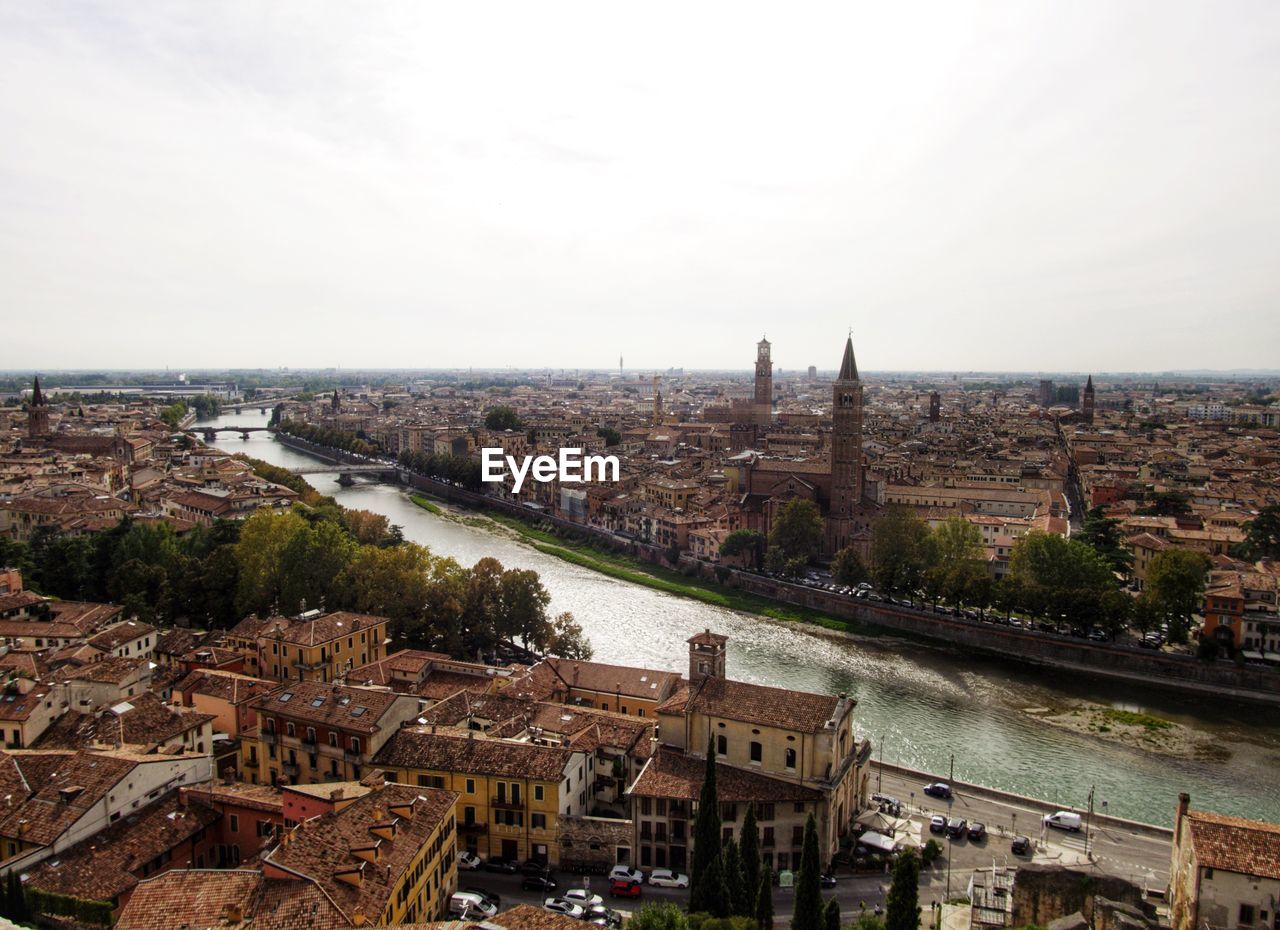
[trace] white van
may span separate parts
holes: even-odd
[[[1080,831],[1082,824],[1081,814],[1067,811],[1058,811],[1044,817],[1042,821],[1045,826],[1076,832]]]
[[[468,919],[479,920],[487,919],[496,915],[498,909],[485,900],[478,894],[471,892],[458,892],[451,896],[449,906],[450,914]]]

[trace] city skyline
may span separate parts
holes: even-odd
[[[499,13],[383,5],[355,14],[340,7],[15,5],[0,14],[0,117],[11,130],[0,158],[0,297],[19,326],[6,337],[0,367],[187,366],[409,368],[595,367],[623,350],[632,369],[740,369],[751,363],[726,331],[778,333],[780,369],[827,368],[830,335],[853,326],[858,350],[883,371],[1260,369],[1280,336],[1272,247],[1280,206],[1274,171],[1280,11],[1253,3],[1224,18],[1209,3],[1150,4],[1057,11],[1014,4],[908,10],[817,8],[779,20],[761,7],[735,7],[735,18],[682,9],[678,32],[660,12],[640,22],[589,5],[553,15],[512,5]]]

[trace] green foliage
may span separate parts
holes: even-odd
[[[190,405],[197,415],[197,418],[203,420],[215,417],[221,412],[221,403],[219,399],[211,395],[198,395],[191,399]]]
[[[611,447],[619,445],[622,440],[622,436],[617,430],[607,427],[602,427],[597,430],[597,435],[605,439],[605,443],[607,447]]]
[[[925,576],[927,589],[934,596],[956,605],[971,603],[980,598],[988,577],[980,530],[977,526],[960,517],[952,517],[942,523],[931,532],[928,550],[932,560]]]
[[[741,529],[730,532],[723,541],[720,548],[720,555],[724,558],[732,558],[744,553],[750,556],[748,563],[753,567],[759,567],[762,560],[765,540],[764,535],[757,530]]]
[[[1246,546],[1246,557],[1252,560],[1269,559],[1280,559],[1280,505],[1271,505],[1261,509],[1256,517],[1245,525],[1247,535]]]
[[[756,920],[750,916],[735,915],[724,917],[716,917],[705,912],[695,912],[688,915],[689,930],[759,930]]]
[[[112,920],[113,907],[110,902],[78,898],[35,888],[26,889],[26,901],[29,908],[27,918],[32,913],[46,914],[70,917],[80,922],[110,927]],[[14,917],[15,921],[25,919]]]
[[[738,844],[731,838],[722,846],[722,856],[726,902],[731,914],[745,916],[750,916],[751,912],[750,903],[746,890],[742,859]]]
[[[793,930],[824,930],[823,902],[821,895],[821,866],[819,855],[816,819],[811,811],[806,820],[800,865],[796,877],[792,924]]]
[[[1191,514],[1191,509],[1188,496],[1184,492],[1172,491],[1157,492],[1151,496],[1149,503],[1144,507],[1139,509],[1135,512],[1140,515],[1171,516],[1179,516]]]
[[[182,420],[187,415],[188,409],[185,403],[179,401],[162,409],[160,413],[160,417],[166,425],[175,430],[179,428]]]
[[[857,918],[851,924],[851,930],[884,930],[885,925],[883,917],[872,912],[864,909],[859,914]]]
[[[525,424],[514,409],[507,405],[497,405],[487,410],[484,421],[487,429],[498,431],[513,430],[517,431],[523,429]]]
[[[930,866],[941,854],[943,847],[937,840],[930,838],[921,849],[921,860],[924,867]]]
[[[628,930],[692,930],[690,922],[685,915],[676,905],[669,903],[647,903],[640,906],[627,922]]]
[[[721,815],[717,794],[714,738],[708,738],[705,771],[692,833],[694,845],[690,873],[690,900],[689,907],[691,911],[704,911],[723,917],[723,882],[719,873],[718,864],[721,841]],[[718,865],[712,873],[713,860]]]
[[[1160,611],[1167,617],[1169,625],[1168,639],[1172,642],[1186,642],[1192,616],[1201,606],[1210,568],[1210,561],[1203,553],[1182,549],[1171,548],[1158,553],[1151,561],[1147,571],[1147,590]]]
[[[837,584],[848,586],[853,586],[866,581],[869,576],[865,565],[856,548],[852,546],[848,546],[836,553],[831,566],[832,577]]]
[[[755,891],[759,883],[762,862],[760,852],[760,837],[754,804],[748,804],[744,819],[739,847],[742,872],[743,893],[747,904],[754,905]],[[754,913],[753,907],[744,913]]]
[[[913,851],[906,850],[898,855],[894,868],[891,885],[886,898],[885,930],[917,930],[919,922],[918,889],[919,879],[919,860]]]
[[[824,523],[820,512],[812,500],[794,499],[783,504],[778,510],[772,522],[769,535],[770,547],[777,546],[786,562],[801,561],[807,564],[821,551],[824,533]]]
[[[905,592],[912,593],[922,586],[927,569],[931,563],[930,532],[927,524],[906,507],[894,506],[873,523],[871,557],[874,583],[878,589],[892,594]]]
[[[826,902],[823,914],[823,922],[824,930],[841,930],[841,918],[840,907],[837,899],[833,897]]]
[[[1122,625],[1132,607],[1126,597],[1117,597],[1118,584],[1107,561],[1091,547],[1081,542],[1033,530],[1021,538],[1015,546],[1010,561],[1009,588],[1022,610],[1037,616],[1049,616],[1056,620],[1060,614],[1087,625],[1096,625],[1113,630]]]
[[[1090,546],[1110,564],[1112,571],[1125,577],[1131,572],[1133,559],[1132,552],[1125,544],[1119,521],[1106,516],[1105,507],[1097,506],[1088,511],[1083,522],[1082,531],[1074,538]]]
[[[289,470],[243,454],[234,456],[247,463],[258,477],[287,488],[298,494],[301,502],[313,506],[317,506],[323,503],[334,503],[332,498],[322,495],[301,476],[292,474]]]
[[[479,491],[484,488],[481,464],[468,458],[461,458],[443,454],[405,452],[401,453],[398,460],[401,465],[418,474],[444,481],[460,484],[468,490]]]
[[[773,930],[773,922],[774,912],[772,892],[772,870],[767,866],[762,869],[759,881],[755,901],[755,914],[756,922],[760,930]]]
[[[276,425],[279,430],[312,443],[361,455],[373,455],[381,449],[378,444],[369,440],[366,436],[295,421],[283,417]]]

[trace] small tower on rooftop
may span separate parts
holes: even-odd
[[[687,640],[689,647],[689,681],[694,682],[707,678],[726,678],[726,654],[727,636],[713,633],[707,629]]]

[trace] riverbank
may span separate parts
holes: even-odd
[[[542,553],[619,580],[678,596],[691,598],[715,606],[786,622],[805,623],[844,633],[872,636],[880,634],[875,628],[833,617],[811,609],[790,607],[765,598],[725,587],[635,558],[609,551],[586,542],[568,540],[505,514],[469,512],[465,517],[453,510],[446,510],[423,495],[410,493],[409,497],[417,505],[437,515],[505,533]]]
[[[1022,712],[1043,724],[1130,748],[1173,758],[1220,762],[1228,761],[1230,753],[1203,735],[1194,732],[1185,726],[1152,714],[1126,710],[1094,704],[1078,704],[1067,708],[1029,707]]]

